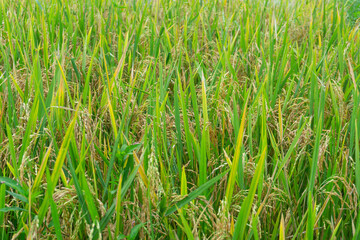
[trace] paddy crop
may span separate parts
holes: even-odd
[[[360,239],[360,58],[359,5],[357,1],[315,0],[199,0],[139,0],[135,1],[95,0],[17,0],[0,0],[0,239],[297,239]]]

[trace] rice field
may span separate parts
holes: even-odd
[[[0,0],[0,239],[129,239],[236,239],[360,239],[360,20],[360,2],[356,0],[135,0]]]

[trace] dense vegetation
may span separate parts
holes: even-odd
[[[79,0],[0,0],[0,239],[242,239],[360,239],[359,197],[360,189],[360,40],[358,3],[329,0],[199,0],[155,0],[151,1]]]

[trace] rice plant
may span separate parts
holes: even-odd
[[[328,0],[110,0],[0,0],[0,239],[289,239],[360,239],[360,56],[359,5],[357,1]]]

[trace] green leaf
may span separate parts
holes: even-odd
[[[252,207],[253,202],[257,187],[261,176],[264,169],[264,166],[266,154],[266,148],[264,148],[261,155],[256,168],[251,184],[248,194],[241,206],[241,207],[235,226],[235,228],[233,236],[233,240],[244,239],[244,236],[245,230]]]
[[[55,189],[55,185],[58,182],[62,169],[67,153],[70,142],[73,132],[74,128],[77,118],[80,105],[79,103],[78,105],[73,118],[67,130],[57,156],[54,167],[51,177],[51,184],[48,184],[47,192],[45,196],[45,198],[40,208],[39,213],[39,220],[41,223],[48,209],[49,200],[48,199],[50,195],[51,197]]]
[[[0,212],[4,212],[19,211],[24,211],[26,212],[27,210],[22,208],[16,207],[4,207],[6,208],[2,208],[1,207]]]
[[[169,209],[167,211],[165,214],[165,216],[167,216],[175,212],[176,210],[181,208],[197,197],[201,195],[202,193],[213,185],[228,173],[229,170],[228,170],[224,172],[215,177],[210,180],[209,180],[200,186],[189,194],[183,199],[179,201],[173,206]]]
[[[139,232],[144,225],[144,223],[139,223],[141,224],[138,224],[132,228],[128,237],[128,240],[135,240]]]
[[[22,188],[18,182],[10,178],[6,177],[0,177],[0,184],[2,183],[13,189],[18,191],[20,193],[25,196],[27,195],[25,190]]]

